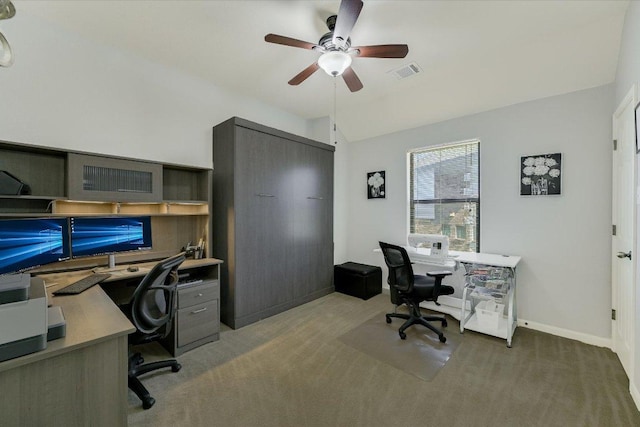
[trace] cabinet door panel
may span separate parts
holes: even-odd
[[[328,151],[301,144],[295,148],[295,158],[297,174],[295,182],[294,203],[295,214],[294,237],[296,252],[295,292],[296,298],[302,297],[331,285],[331,276],[333,259],[333,153]]]
[[[236,194],[238,195],[236,205],[236,261],[236,307],[239,316],[251,314],[284,302],[291,300],[291,281],[289,276],[290,248],[288,242],[291,238],[292,210],[290,205],[292,189],[292,184],[287,174],[291,163],[291,156],[287,156],[287,145],[285,141],[267,134],[239,128],[236,144]]]

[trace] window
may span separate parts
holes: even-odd
[[[428,148],[418,149],[409,153],[409,200],[410,232],[424,234],[441,234],[449,236],[450,250],[479,252],[479,140]]]

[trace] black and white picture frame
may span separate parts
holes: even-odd
[[[368,199],[383,199],[386,197],[385,188],[385,171],[367,172],[367,195]]]
[[[635,137],[636,149],[636,153],[640,152],[640,103],[638,103],[635,108]]]
[[[552,154],[544,154],[525,156],[521,157],[521,161],[520,168],[521,172],[520,181],[520,194],[527,196],[531,195],[535,196],[546,195],[561,195],[561,179],[562,157],[561,153],[554,153]]]

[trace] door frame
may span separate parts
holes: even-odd
[[[640,254],[638,246],[637,233],[637,217],[638,212],[637,201],[638,184],[636,181],[638,177],[635,141],[633,147],[632,186],[633,191],[632,198],[632,240],[631,244],[632,256],[631,300],[629,318],[629,335],[630,343],[629,366],[623,366],[631,383],[634,373],[635,347],[635,323],[636,309],[635,304],[637,269],[636,267],[637,263],[636,257]],[[617,107],[612,117],[612,139],[617,140],[617,130],[616,123],[617,119],[630,104],[633,110],[637,103],[637,88],[634,83]],[[614,244],[614,237],[612,234],[612,259],[611,275],[612,281],[612,310],[618,310],[618,287],[616,263],[618,261],[616,257]],[[616,337],[616,321],[612,315],[611,326],[611,348],[618,355],[618,351]],[[616,218],[615,214],[618,207],[613,197],[615,194],[612,190],[612,224]],[[612,159],[612,176],[615,172],[615,156]]]

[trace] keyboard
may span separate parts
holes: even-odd
[[[75,282],[53,292],[53,295],[73,295],[78,294],[86,290],[95,285],[100,283],[105,280],[111,276],[111,274],[105,273],[94,273]]]

